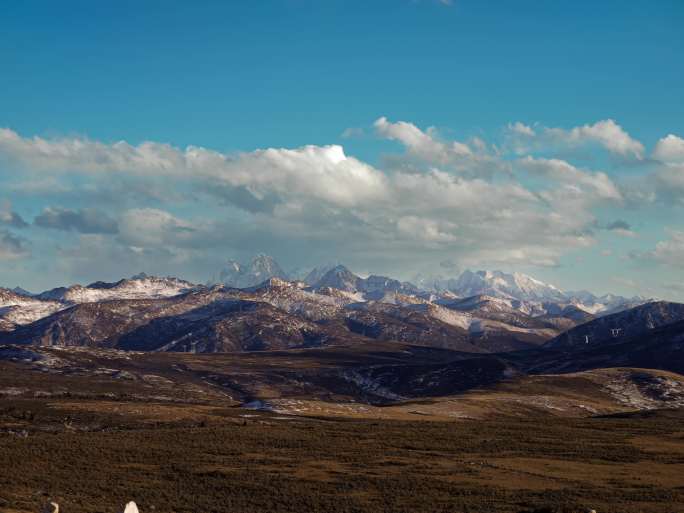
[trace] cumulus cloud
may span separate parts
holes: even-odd
[[[655,249],[649,253],[650,257],[659,262],[675,267],[684,267],[684,231],[671,230],[669,239],[657,243]]]
[[[444,140],[439,135],[436,128],[432,127],[422,130],[415,125],[405,121],[390,122],[386,117],[381,117],[374,122],[375,131],[382,138],[396,141],[402,144],[406,150],[405,154],[398,156],[392,156],[387,160],[392,163],[398,168],[404,170],[425,167],[456,172],[464,176],[476,176],[488,178],[496,174],[510,174],[510,164],[505,160],[500,158],[496,147],[487,145],[480,137],[472,137],[466,142]]]
[[[654,249],[646,252],[637,252],[631,254],[632,258],[643,260],[649,260],[661,264],[676,268],[684,268],[684,231],[668,229],[669,238],[657,243]]]
[[[270,251],[292,255],[298,262],[317,252],[321,260],[354,258],[368,261],[403,261],[407,265],[417,260],[454,261],[461,265],[487,266],[500,263],[551,266],[558,265],[563,254],[595,244],[594,231],[598,225],[593,211],[608,203],[620,206],[622,189],[605,173],[577,167],[565,160],[528,157],[508,160],[482,139],[472,138],[466,143],[441,139],[435,129],[422,130],[411,123],[380,118],[373,124],[379,136],[402,143],[406,152],[397,158],[411,164],[387,171],[350,156],[338,145],[259,149],[252,152],[225,154],[193,145],[183,149],[152,141],[133,146],[123,141],[111,144],[80,138],[23,138],[7,128],[0,132],[0,158],[31,174],[32,182],[47,184],[39,192],[27,190],[21,194],[47,195],[54,185],[69,183],[62,193],[79,197],[80,205],[96,205],[98,209],[48,207],[34,220],[37,226],[79,232],[78,247],[61,249],[61,257],[84,265],[78,251],[90,250],[93,255],[109,253],[132,266],[164,257],[173,262],[202,261],[210,251],[219,256],[224,251]],[[573,140],[602,140],[596,133],[611,129],[596,123],[565,135]],[[548,137],[547,128],[514,124],[508,130],[528,138]],[[628,151],[630,144],[610,142],[615,152]],[[112,261],[113,268],[123,265]]]
[[[622,195],[611,179],[604,172],[589,172],[581,170],[563,160],[555,159],[535,158],[528,156],[518,161],[523,168],[531,172],[551,179],[557,182],[581,189],[588,195],[594,196],[598,198],[610,200],[618,200],[622,199]]]
[[[532,127],[521,122],[517,122],[513,123],[508,123],[507,129],[510,133],[525,137],[532,137],[536,136],[536,132]]]
[[[44,228],[68,231],[74,231],[86,234],[113,234],[118,232],[118,226],[117,221],[98,209],[86,209],[76,210],[58,207],[47,207],[34,220],[34,225]]]
[[[628,158],[642,159],[644,154],[644,148],[643,144],[629,135],[621,126],[611,119],[607,119],[593,123],[567,129],[555,127],[538,127],[536,130],[529,126],[519,122],[509,124],[507,129],[509,137],[509,141],[518,152],[524,152],[536,149],[546,149],[560,146],[572,148],[590,144],[597,144],[614,154]]]
[[[7,230],[0,229],[0,260],[13,260],[25,257],[29,255],[29,251],[25,240],[13,234]]]
[[[122,141],[112,144],[80,138],[65,138],[49,140],[40,137],[24,138],[12,130],[5,128],[0,130],[0,154],[12,161],[31,167],[31,169],[91,172],[123,171],[169,173],[183,168],[183,155],[169,145],[149,142],[134,146]],[[189,148],[187,152],[190,156],[198,149]]]
[[[455,141],[447,143],[436,140],[436,130],[433,126],[424,132],[411,123],[401,121],[394,123],[388,121],[384,116],[374,121],[374,126],[378,134],[383,137],[401,142],[408,150],[412,154],[427,161],[444,164],[472,153],[469,147],[465,144]]]
[[[131,209],[122,214],[120,224],[120,240],[130,247],[135,248],[143,248],[167,246],[175,247],[180,246],[183,239],[190,239],[197,230],[191,223],[162,210],[149,208]]]
[[[653,189],[652,198],[661,200],[665,202],[684,205],[684,164],[668,164],[660,167],[647,176],[642,187],[645,190]]]
[[[653,158],[668,163],[675,163],[684,164],[684,139],[681,138],[673,134],[670,134],[665,137],[660,139],[657,143],[652,153]]]

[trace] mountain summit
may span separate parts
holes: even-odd
[[[360,277],[351,272],[348,268],[343,265],[337,265],[324,274],[314,285],[315,288],[322,288],[327,287],[340,290],[347,292],[356,292],[360,289],[362,280]]]
[[[270,256],[263,254],[259,254],[252,258],[250,262],[244,264],[231,259],[219,274],[219,282],[232,287],[239,288],[243,288],[252,287],[262,283],[271,278],[279,278],[285,280],[289,279],[287,275],[276,261]]]
[[[459,277],[453,285],[452,291],[464,297],[479,295],[485,295],[531,301],[556,301],[566,299],[566,295],[558,288],[521,273],[505,273],[501,271],[481,271],[473,272],[467,269]]]

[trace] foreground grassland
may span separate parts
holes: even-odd
[[[115,512],[116,506],[135,499],[143,512],[207,513],[212,512],[462,512],[581,511],[589,506],[601,513],[684,512],[684,413],[675,411],[602,418],[575,419],[546,417],[536,419],[466,420],[452,422],[307,419],[233,408],[145,402],[106,402],[94,400],[24,400],[0,399],[0,512],[36,512],[48,495],[58,501],[65,513]]]

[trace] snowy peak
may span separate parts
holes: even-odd
[[[302,281],[311,286],[315,286],[329,271],[339,266],[339,263],[329,263],[314,268],[310,272],[306,274]]]
[[[505,273],[501,271],[481,271],[473,272],[466,269],[451,287],[451,291],[465,297],[469,296],[484,295],[517,299],[527,301],[560,300],[567,299],[566,295],[555,286],[542,282],[522,273]]]
[[[45,301],[32,297],[18,294],[12,290],[0,288],[0,331],[10,330],[19,325],[28,324],[57,311],[65,307],[61,303],[54,301]]]
[[[86,286],[74,285],[68,288],[62,287],[41,293],[36,297],[41,300],[60,301],[65,303],[76,304],[118,299],[145,299],[171,297],[187,292],[195,288],[196,286],[186,281],[170,277],[165,278],[145,275],[137,275],[130,279],[124,279],[114,283],[102,282],[96,282]]]
[[[229,261],[219,274],[219,282],[232,287],[239,288],[246,288],[256,286],[271,278],[279,278],[285,280],[289,279],[287,275],[276,261],[271,257],[263,254],[259,254],[252,258],[250,262],[245,264],[232,260]]]
[[[250,261],[249,267],[249,271],[256,276],[261,276],[267,279],[272,277],[283,278],[283,279],[287,278],[286,274],[275,260],[271,257],[263,254],[259,254]]]
[[[313,287],[317,289],[330,288],[352,293],[363,293],[368,300],[377,300],[389,293],[413,294],[421,291],[410,283],[400,281],[389,277],[377,275],[372,275],[364,279],[355,274],[343,265],[337,265],[324,274],[319,280],[314,283]]]
[[[341,290],[347,292],[356,292],[361,290],[362,279],[350,271],[349,269],[342,265],[338,265],[326,272],[323,276],[314,286],[316,288],[331,288]]]

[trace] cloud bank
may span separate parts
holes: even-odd
[[[0,179],[14,194],[0,205],[0,258],[6,260],[27,257],[33,229],[65,236],[52,239],[59,268],[77,274],[89,268],[84,260],[98,258],[101,266],[119,270],[126,265],[151,269],[156,265],[177,264],[210,275],[202,266],[212,265],[229,255],[262,251],[285,255],[292,264],[310,265],[313,260],[342,260],[364,266],[381,265],[390,270],[406,269],[414,262],[453,262],[458,266],[558,266],[566,256],[593,246],[608,232],[633,238],[637,232],[627,220],[615,221],[635,196],[629,188],[652,193],[644,204],[656,201],[681,202],[684,195],[683,139],[671,134],[656,143],[648,165],[643,164],[643,187],[624,182],[617,173],[585,167],[550,153],[587,146],[627,161],[645,162],[646,148],[612,119],[570,128],[546,127],[515,122],[505,128],[503,141],[486,142],[477,136],[461,142],[444,137],[436,127],[422,129],[412,123],[379,117],[372,125],[376,137],[397,143],[403,150],[387,157],[388,166],[374,165],[351,156],[339,145],[271,148],[228,154],[197,146],[182,148],[154,141],[133,145],[123,141],[110,143],[82,138],[24,137],[10,129],[0,129],[0,162],[7,171]],[[677,267],[678,232],[653,250],[652,260]],[[13,205],[18,197],[33,205],[42,204],[31,226]]]

